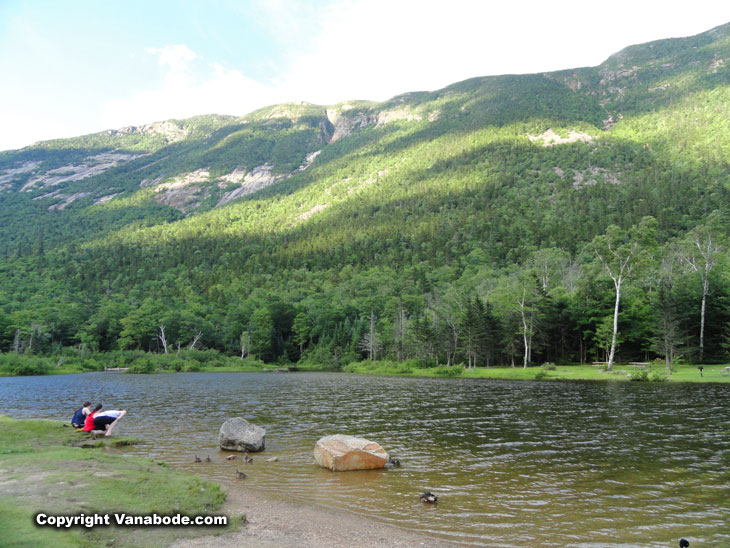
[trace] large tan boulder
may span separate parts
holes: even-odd
[[[338,434],[324,437],[317,441],[314,450],[314,459],[320,466],[336,471],[362,470],[384,468],[388,461],[389,455],[378,443],[354,436]]]

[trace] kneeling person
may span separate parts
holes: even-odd
[[[109,410],[97,413],[93,418],[94,428],[91,435],[104,433],[106,437],[110,435],[114,427],[123,416],[126,415],[126,410]]]
[[[72,418],[71,423],[74,428],[83,428],[85,423],[86,418],[91,414],[91,408],[90,410],[91,402],[85,402],[82,407],[77,410],[74,414]]]

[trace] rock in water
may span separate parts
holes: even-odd
[[[323,437],[316,444],[314,450],[315,461],[321,466],[336,471],[362,470],[384,468],[388,461],[389,455],[378,443],[354,436],[337,434]]]
[[[220,428],[219,437],[219,444],[221,449],[245,452],[246,451],[256,452],[264,450],[266,429],[250,423],[241,417],[237,417],[226,420]]]

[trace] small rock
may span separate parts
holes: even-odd
[[[267,462],[277,462],[279,457],[275,456],[268,459],[267,458]]]

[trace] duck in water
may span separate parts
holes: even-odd
[[[236,469],[237,479],[241,480],[247,478],[247,474]]]
[[[438,497],[429,491],[426,491],[420,495],[420,500],[425,504],[436,504],[438,500]]]

